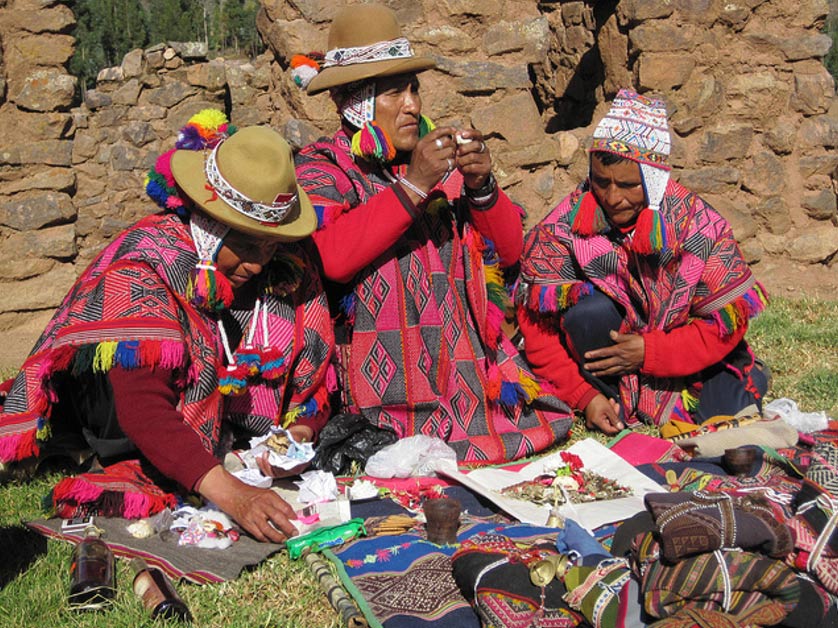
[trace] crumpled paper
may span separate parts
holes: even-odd
[[[273,466],[287,471],[311,461],[315,454],[313,444],[309,442],[298,443],[290,432],[280,427],[272,427],[270,434],[252,438],[249,442],[250,449],[237,451],[227,455],[224,465],[227,470],[243,482],[259,488],[269,488],[274,478],[263,476],[256,461],[267,451],[269,455],[268,461]],[[285,434],[290,443],[286,453],[282,455],[264,444],[273,434]]]
[[[301,474],[302,481],[294,482],[294,484],[299,487],[298,501],[305,504],[318,503],[336,500],[340,494],[337,485],[335,477],[331,472],[318,471],[311,471]]]

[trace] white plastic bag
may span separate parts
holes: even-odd
[[[402,439],[380,450],[368,459],[365,469],[366,474],[378,478],[402,478],[434,475],[436,469],[443,465],[449,466],[453,464],[455,469],[457,460],[455,451],[439,438],[422,435],[416,435]]]
[[[800,432],[809,433],[827,429],[829,420],[825,412],[801,412],[798,407],[797,403],[793,400],[786,398],[782,398],[773,400],[764,406],[763,411],[764,417],[771,418],[778,416]]]

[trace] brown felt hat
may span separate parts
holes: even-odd
[[[298,240],[311,234],[317,226],[316,213],[307,195],[297,184],[291,147],[278,133],[269,127],[255,126],[241,129],[217,145],[216,149],[203,151],[176,150],[171,158],[171,171],[179,187],[202,209],[211,217],[237,231],[259,238],[286,241]]]
[[[323,68],[311,81],[307,88],[307,94],[315,94],[331,88],[366,79],[423,71],[435,67],[435,62],[431,57],[414,56],[411,50],[395,45],[391,47],[383,46],[377,48],[375,54],[364,56],[363,51],[371,46],[397,40],[403,37],[395,13],[388,7],[376,4],[362,4],[345,7],[335,16],[329,32],[328,49]]]

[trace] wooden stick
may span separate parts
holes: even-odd
[[[331,605],[340,616],[343,624],[349,628],[368,628],[368,622],[338,580],[333,576],[328,564],[321,556],[313,552],[310,552],[303,557],[306,563],[314,574]]]

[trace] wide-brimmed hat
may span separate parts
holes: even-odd
[[[317,220],[315,211],[307,195],[297,184],[291,147],[277,132],[268,127],[256,126],[241,129],[209,150],[176,150],[171,159],[172,175],[180,188],[209,216],[237,231],[260,238],[287,241],[298,240],[311,234],[316,228]]]
[[[409,42],[403,36],[394,12],[386,6],[375,4],[363,4],[346,7],[335,16],[329,32],[327,52],[320,71],[308,84],[307,93],[315,94],[330,88],[366,79],[423,71],[435,67],[435,62],[431,57],[415,56]]]

